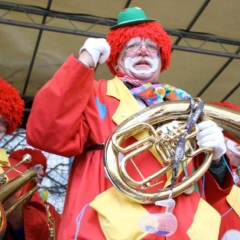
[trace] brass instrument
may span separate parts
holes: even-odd
[[[0,174],[0,239],[2,239],[5,233],[7,224],[6,216],[10,213],[18,206],[23,203],[26,203],[30,198],[34,192],[38,189],[37,182],[37,175],[36,171],[32,170],[28,170],[23,173],[17,177],[9,180],[8,182],[6,177],[9,172],[15,169],[20,165],[26,162],[32,161],[31,160],[31,155],[27,154],[25,154],[20,162],[19,162],[14,166],[10,168],[6,171]],[[17,202],[8,209],[4,211],[3,205],[12,195],[16,193],[23,187],[30,182],[31,184],[31,189],[30,189],[25,193],[18,198]]]
[[[212,148],[197,148],[195,137],[199,131],[196,123],[186,137],[185,156],[181,159],[181,163],[187,164],[187,160],[201,153],[205,153],[205,158],[203,162],[200,166],[191,176],[187,176],[171,188],[169,186],[159,187],[161,177],[167,173],[173,174],[172,165],[173,156],[175,152],[177,139],[182,135],[186,135],[186,124],[190,111],[190,106],[189,101],[184,101],[169,101],[148,107],[135,114],[121,123],[111,135],[107,142],[103,158],[105,171],[113,185],[123,194],[134,201],[144,204],[149,204],[161,200],[169,198],[170,196],[175,197],[186,191],[188,189],[203,176],[210,166],[212,161]],[[239,112],[231,109],[227,109],[213,104],[205,104],[198,123],[206,119],[209,119],[217,123],[219,127],[230,132],[240,139],[240,116]],[[151,151],[153,148],[159,155],[163,162],[158,171],[151,175],[145,176],[141,173],[134,161],[135,157],[147,150]],[[163,134],[161,128],[168,125],[175,119],[179,124],[179,128],[174,132],[170,134]],[[138,179],[132,178],[127,169],[128,164],[131,164],[139,175]],[[133,137],[139,141],[127,145],[128,141]],[[142,161],[148,164],[148,159],[140,159]]]

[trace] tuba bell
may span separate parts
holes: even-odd
[[[219,127],[230,132],[240,139],[240,113],[237,111],[212,104],[205,104],[199,117],[190,132],[186,133],[186,123],[191,112],[190,101],[177,100],[179,101],[168,101],[148,107],[133,115],[121,123],[110,136],[106,144],[103,159],[106,174],[114,186],[123,194],[134,201],[144,204],[150,204],[160,200],[168,199],[170,196],[175,197],[185,192],[197,182],[201,178],[211,165],[213,152],[212,148],[198,148],[196,142],[196,136],[199,131],[197,127],[197,123],[209,119],[217,123]],[[203,152],[205,156],[203,163],[196,169],[192,175],[184,177],[183,181],[178,181],[173,188],[169,185],[163,187],[162,182],[163,176],[172,176],[173,172],[173,159],[179,137],[185,135],[186,141],[184,149],[184,154],[180,162],[184,164],[188,164],[188,160]],[[146,151],[151,151],[156,158],[157,164],[161,167],[155,172],[148,175],[142,173],[137,165],[140,163],[144,168],[144,164],[150,164],[147,159],[140,156]],[[172,121],[177,121],[179,128],[168,134],[163,134],[162,129],[171,124]],[[133,169],[138,177],[133,177],[129,171],[129,165]],[[195,98],[196,105],[203,101],[199,98]],[[134,162],[137,157],[141,161]],[[160,164],[158,158],[162,159]]]
[[[32,170],[27,170],[17,177],[9,180],[7,180],[7,174],[11,171],[15,169],[20,165],[25,163],[31,161],[31,155],[27,154],[25,154],[20,162],[19,162],[14,166],[10,168],[6,171],[0,174],[0,239],[2,239],[5,233],[7,225],[7,220],[6,218],[8,214],[12,212],[15,208],[21,204],[26,204],[27,202],[31,197],[34,192],[38,189],[37,182],[37,175],[36,171]],[[24,187],[27,186],[27,191],[17,199],[17,202],[15,203],[6,210],[3,206],[8,200],[22,188]]]

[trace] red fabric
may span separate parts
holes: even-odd
[[[225,182],[222,187],[220,187],[215,179],[209,171],[208,170],[205,174],[205,182],[204,186],[202,181],[199,182],[200,193],[201,192],[204,190],[204,197],[207,201],[208,203],[212,204],[218,201],[220,200],[218,199],[224,198],[229,193],[231,188],[233,184],[233,181],[231,173],[228,171],[227,170]],[[195,164],[196,168],[198,168],[202,162],[203,156],[202,158],[199,154],[196,159]],[[227,162],[230,167],[229,161],[230,160],[226,157]],[[214,185],[214,189],[213,187]]]
[[[80,228],[77,234],[79,240],[91,239],[106,240],[99,225],[97,214],[90,206],[86,207],[84,213],[82,212],[85,206],[91,202],[96,196],[112,186],[110,182],[106,177],[103,164],[103,150],[85,151],[84,153],[84,148],[94,144],[105,143],[110,135],[116,127],[112,117],[119,105],[119,100],[110,96],[106,96],[107,84],[106,80],[93,81],[94,73],[94,69],[88,69],[78,62],[75,57],[71,55],[53,77],[36,95],[27,125],[27,140],[30,145],[49,152],[67,157],[76,156],[71,168],[63,213],[59,231],[59,236],[58,240],[74,239],[77,229],[76,219],[83,213]],[[197,208],[200,197],[196,192],[188,196],[183,194],[176,198],[177,203],[174,213],[179,221],[179,227],[176,233],[172,236],[167,238],[172,240],[187,239],[186,231],[190,226]],[[206,196],[210,199],[214,196],[221,196],[229,192],[231,187],[232,182],[227,182],[224,189],[220,188],[212,177],[207,175],[205,184]],[[149,212],[158,212],[160,208],[152,205],[146,206]],[[143,239],[164,239],[164,237],[154,235],[150,235]],[[148,155],[148,161],[152,160],[153,156]],[[211,186],[206,187],[210,182]],[[153,165],[148,164],[149,168]]]
[[[221,225],[219,236],[219,239],[222,239],[223,236],[227,231],[232,230],[238,230],[240,236],[240,218],[234,210],[229,211],[231,207],[227,201],[225,197],[219,201],[214,203],[213,206],[220,214],[222,216]],[[240,186],[240,181],[238,184],[238,199],[236,203],[237,204],[239,204]],[[234,169],[233,170],[236,174],[236,169]]]
[[[47,218],[46,209],[38,192],[35,192],[27,206],[23,208],[24,223],[24,227],[25,235],[26,240],[46,239],[47,240],[49,236],[49,229],[47,223]]]
[[[32,196],[27,205],[22,208],[23,213],[24,229],[26,240],[33,240],[40,239],[47,240],[49,236],[49,232],[47,224],[47,216],[45,207],[41,198],[39,192],[36,191]],[[20,175],[20,173],[16,171],[11,171],[8,175],[8,179],[13,179]],[[4,240],[13,240],[10,235],[8,225],[7,230],[7,231],[4,237]],[[26,166],[22,165],[21,165],[17,168],[20,172],[24,172],[27,170]],[[13,160],[9,160],[12,166],[16,165],[17,161]],[[4,170],[6,171],[8,168],[5,167]],[[17,193],[21,192],[21,194],[23,194],[21,190]]]
[[[240,139],[234,136],[234,135],[227,131],[224,131],[224,136],[225,136],[238,144],[240,144]]]
[[[32,167],[38,164],[41,164],[43,167],[44,174],[46,174],[47,164],[47,159],[41,151],[37,149],[27,148],[23,148],[25,149],[19,149],[14,151],[10,153],[9,158],[12,159],[17,160],[15,161],[20,162],[23,158],[25,154],[30,154],[31,156],[32,157],[30,162],[25,162],[24,165],[28,168]]]
[[[220,231],[219,235],[219,239],[223,239],[222,238],[227,231],[231,230],[235,230],[239,231],[239,235],[238,236],[240,235],[240,218],[234,210],[230,210],[231,207],[229,203],[227,202],[226,197],[223,197],[222,199],[218,201],[213,203],[213,207],[219,212],[222,217]],[[237,138],[232,134],[230,132],[224,131],[224,136],[234,141],[239,144],[240,144],[240,139]],[[240,203],[239,199],[240,193],[240,182],[238,182],[238,200],[237,198],[236,204],[238,204]],[[233,167],[232,165],[232,171],[237,175],[238,175],[236,167]],[[229,158],[228,161],[229,163]]]
[[[210,102],[213,104],[218,105],[222,107],[224,107],[235,110],[240,111],[240,106],[239,106],[234,103],[232,103],[224,101],[225,102]]]

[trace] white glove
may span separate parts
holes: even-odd
[[[165,134],[168,134],[172,132],[177,128],[179,128],[179,125],[177,121],[175,120],[174,120],[171,122],[166,126],[166,125],[161,127],[161,131]]]
[[[100,63],[104,63],[108,58],[110,54],[110,46],[104,38],[88,38],[85,42],[82,48],[80,49],[79,53],[80,55],[82,51],[85,50],[90,54],[92,58],[94,63],[94,67],[96,67],[98,62]]]
[[[201,147],[206,147],[213,148],[213,160],[218,160],[220,159],[222,155],[226,153],[226,147],[224,139],[224,136],[221,130],[217,125],[217,124],[210,120],[206,120],[208,121],[204,121],[198,124],[199,132],[196,137],[198,146]]]

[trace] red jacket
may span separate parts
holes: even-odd
[[[133,224],[130,217],[136,209],[150,213],[164,212],[164,208],[153,205],[135,205],[132,211],[124,212],[125,208],[119,199],[120,211],[124,213],[124,219],[118,219],[118,213],[113,217],[119,224],[120,229],[115,228],[111,225],[112,221],[103,215],[101,207],[98,211],[94,211],[92,203],[96,196],[104,196],[103,206],[107,212],[113,215],[118,211],[117,207],[112,207],[113,201],[105,202],[105,195],[109,193],[118,195],[112,188],[112,184],[106,176],[103,164],[103,149],[84,151],[88,147],[97,144],[105,143],[116,126],[131,115],[139,111],[140,107],[129,91],[119,79],[109,81],[105,80],[94,81],[94,69],[89,69],[79,63],[75,57],[71,55],[53,77],[36,95],[27,126],[27,140],[30,145],[49,152],[67,157],[76,156],[71,168],[63,213],[60,227],[58,240],[79,239],[97,240],[112,239],[124,240],[125,231],[131,231],[131,226],[127,224]],[[198,217],[201,212],[197,210],[204,207],[215,216],[215,210],[201,198],[199,193],[195,192],[190,195],[182,194],[176,198],[176,206],[173,212],[178,220],[178,227],[176,233],[167,239],[183,240],[188,239],[195,234],[195,230],[207,239],[211,231],[206,231],[205,227],[212,227],[213,219],[207,220],[206,212],[204,212],[205,218]],[[228,173],[222,189],[208,171],[205,175],[205,195],[210,202],[214,202],[228,194],[232,185],[232,179]],[[133,237],[126,239],[166,239],[162,236],[154,234],[143,235],[136,237],[133,232]],[[142,159],[156,159],[147,151]],[[149,164],[143,171],[148,171],[155,166]],[[201,181],[199,181],[200,194],[202,189]],[[214,227],[218,229],[217,222]],[[116,235],[111,235],[113,230]],[[204,219],[202,223],[199,219]]]

